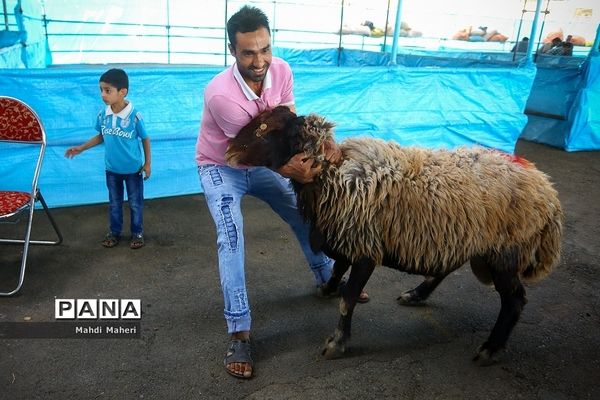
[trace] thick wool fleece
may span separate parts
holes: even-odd
[[[480,148],[450,151],[415,148],[405,148],[393,143],[371,138],[354,138],[341,143],[344,161],[340,165],[326,168],[317,181],[299,192],[300,198],[314,197],[308,191],[318,189],[318,196],[312,205],[315,227],[325,236],[325,240],[332,248],[354,260],[366,255],[382,265],[384,256],[393,257],[409,272],[431,275],[443,275],[477,255],[499,255],[511,250],[518,258],[519,273],[526,281],[540,278],[550,272],[559,257],[562,220],[562,210],[556,192],[545,175],[530,164],[517,163],[498,152]],[[489,280],[477,274],[483,281]]]

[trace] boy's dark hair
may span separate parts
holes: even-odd
[[[129,87],[128,76],[126,72],[121,69],[113,68],[103,73],[98,81],[109,84],[113,86],[118,90],[123,89],[128,89]]]
[[[263,11],[256,7],[245,5],[237,12],[231,16],[227,23],[227,32],[230,44],[234,47],[236,46],[236,32],[242,33],[253,32],[262,27],[266,28],[270,35],[269,19]]]

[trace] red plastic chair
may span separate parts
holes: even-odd
[[[21,288],[24,280],[29,244],[56,245],[61,243],[63,239],[62,235],[38,187],[38,180],[46,146],[46,138],[44,129],[37,114],[25,103],[15,98],[0,96],[0,142],[8,142],[30,146],[37,146],[39,150],[31,185],[31,192],[27,192],[12,190],[4,190],[12,183],[3,180],[0,176],[0,223],[17,223],[21,216],[29,213],[24,238],[0,238],[0,244],[23,244],[23,249],[18,284],[14,290],[7,292],[0,292],[0,296],[10,296],[16,294]],[[31,234],[35,205],[39,201],[57,235],[58,240],[31,240]]]

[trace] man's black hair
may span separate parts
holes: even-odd
[[[235,48],[236,44],[236,33],[242,33],[253,32],[262,27],[266,28],[270,35],[269,19],[263,11],[256,7],[245,5],[228,20],[227,25],[227,32],[230,44]]]
[[[129,88],[128,76],[126,72],[121,69],[114,68],[110,69],[101,75],[99,81],[109,84],[113,86],[119,90],[124,88],[127,89]]]

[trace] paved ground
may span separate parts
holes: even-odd
[[[256,377],[247,382],[226,375],[221,363],[227,342],[217,271],[213,226],[201,195],[147,201],[146,215],[147,247],[136,252],[123,245],[111,250],[100,247],[99,240],[106,231],[106,205],[55,209],[55,215],[65,234],[65,244],[55,248],[32,247],[24,289],[16,298],[0,298],[0,321],[54,321],[54,298],[141,298],[143,311],[141,339],[0,339],[0,399],[237,399],[348,399],[597,399],[600,393],[600,217],[600,152],[571,153],[528,142],[519,142],[516,152],[529,158],[554,179],[567,214],[562,263],[546,280],[527,288],[529,301],[500,362],[490,367],[477,367],[470,360],[475,348],[487,337],[499,310],[498,294],[477,282],[467,266],[453,273],[423,307],[409,308],[397,305],[395,299],[400,292],[416,285],[421,279],[384,268],[377,269],[367,286],[373,300],[356,310],[351,345],[347,357],[329,362],[320,358],[318,349],[337,323],[337,301],[315,298],[311,275],[289,230],[265,205],[251,198],[246,199],[247,270],[254,321],[253,339]],[[17,262],[16,247],[2,246],[0,254],[0,283],[5,284],[11,275],[8,264]],[[45,232],[46,226],[39,226],[36,232]]]

